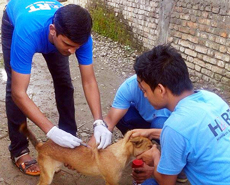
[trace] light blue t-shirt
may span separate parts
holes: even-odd
[[[201,90],[181,100],[177,105],[171,115],[166,121],[163,128],[161,136],[161,156],[157,171],[162,174],[173,175],[179,174],[183,168],[188,178],[192,185],[230,185],[230,108],[220,97],[213,93],[203,90]]]
[[[48,38],[49,32],[49,26],[52,22],[53,16],[57,9],[62,6],[58,1],[54,0],[45,1],[33,0],[10,0],[7,6],[6,10],[10,20],[14,27],[11,49],[11,66],[13,70],[19,73],[26,74],[30,74],[31,72],[32,58],[35,53],[43,53],[45,54],[55,52],[57,51],[56,47],[50,43]],[[92,40],[91,35],[87,42],[80,47],[75,53],[78,60],[79,64],[86,65],[92,64]]]
[[[143,93],[138,86],[137,77],[136,75],[133,75],[124,82],[122,84],[119,88],[114,99],[112,106],[113,108],[122,109],[128,109],[132,103],[135,107],[139,112],[139,113],[143,118],[146,121],[151,123],[154,118],[159,117],[169,117],[169,116],[171,112],[167,109],[155,110],[153,107],[146,98],[145,98]]]

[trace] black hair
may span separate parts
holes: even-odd
[[[187,90],[193,90],[193,85],[190,79],[187,67],[181,55],[177,51],[176,49],[169,45],[160,45],[155,47],[151,50],[147,52],[143,53],[143,54],[136,58],[134,65],[134,69],[137,75],[140,79],[145,81],[151,88],[153,91],[157,86],[158,84],[162,84],[163,86],[168,88],[174,95],[181,95],[181,93]]]
[[[55,26],[57,36],[60,34],[65,36],[69,39],[75,43],[80,44],[84,44],[88,39],[91,33],[92,25],[92,19],[88,11],[80,6],[78,5],[73,4],[69,4],[58,9],[55,13],[53,19],[53,23]]]

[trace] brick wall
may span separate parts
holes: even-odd
[[[121,12],[125,20],[127,20],[129,25],[134,33],[134,37],[144,44],[142,45],[147,48],[152,48],[152,46],[156,44],[157,40],[157,35],[159,35],[157,27],[159,19],[159,0],[151,1],[153,0],[106,0],[106,1],[108,5],[114,7],[115,12]]]
[[[120,12],[130,27],[134,34],[134,38],[138,40],[145,48],[150,49],[158,44],[171,42],[173,46],[180,51],[188,66],[190,73],[197,76],[202,79],[213,82],[217,84],[220,83],[230,85],[230,17],[229,0],[216,1],[214,0],[176,0],[178,1],[169,0],[102,0],[108,5],[113,8],[116,12]],[[87,0],[71,0],[77,3],[84,6],[87,4]]]
[[[83,6],[81,7],[86,7],[86,5],[88,2],[88,0],[68,0],[69,3],[77,4]]]
[[[226,2],[221,4],[215,3],[210,3],[211,1],[205,1],[193,2],[195,1],[178,0],[172,12],[171,17],[169,29],[169,34],[168,41],[173,43],[172,45],[178,49],[182,53],[183,57],[186,61],[191,73],[207,81],[217,82],[221,82],[225,84],[230,85],[230,55],[230,11],[227,6]]]

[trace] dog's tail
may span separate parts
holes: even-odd
[[[25,135],[30,140],[32,144],[36,149],[37,151],[38,149],[38,147],[43,144],[37,140],[35,136],[31,131],[30,128],[29,130],[26,123],[23,123],[20,127],[19,131]]]

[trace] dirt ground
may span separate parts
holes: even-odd
[[[113,42],[109,39],[104,38],[94,34],[94,58],[95,72],[100,90],[101,94],[101,98],[103,115],[106,115],[111,105],[116,91],[119,86],[125,79],[133,74],[132,65],[133,61],[136,56],[136,51],[132,51]],[[32,177],[24,175],[17,169],[13,165],[10,160],[8,149],[9,142],[7,128],[7,123],[5,111],[5,85],[6,77],[3,69],[1,65],[0,72],[0,166],[0,185],[33,185],[37,183],[39,177]],[[33,61],[33,68],[28,93],[30,97],[44,114],[54,123],[58,123],[58,113],[55,104],[53,86],[50,74],[43,58],[40,54],[35,54]],[[92,134],[93,129],[92,128],[93,119],[83,94],[79,70],[77,62],[74,56],[70,56],[70,65],[72,78],[75,91],[75,98],[76,118],[79,130],[79,137],[86,141],[89,139]],[[61,171],[55,175],[53,183],[55,185],[89,185],[100,185],[104,184],[102,179],[94,177],[88,177],[74,172],[63,167]],[[229,102],[230,99],[229,92],[225,92],[210,84],[205,83],[201,81],[197,81],[195,86],[201,88],[209,89],[219,94]],[[121,185],[132,185],[131,170],[130,165],[128,165],[123,174]],[[46,137],[42,131],[36,126],[33,123],[29,122],[30,127],[39,139],[46,140]],[[115,141],[122,136],[117,130],[113,137]],[[37,154],[33,147],[30,147],[31,153],[35,158]],[[0,16],[1,16],[3,5],[0,0]],[[2,54],[0,54],[0,60],[2,60]],[[185,183],[181,185],[187,185],[190,183]],[[2,53],[1,48],[0,53]]]
[[[33,68],[30,85],[28,91],[29,95],[40,109],[53,123],[57,123],[58,115],[54,99],[54,94],[51,77],[47,69],[46,64],[42,56],[38,54],[34,58]],[[32,177],[24,175],[17,169],[13,165],[10,160],[10,156],[7,148],[9,143],[4,103],[4,96],[5,82],[3,72],[0,75],[1,80],[0,85],[1,92],[0,97],[0,141],[0,162],[1,166],[0,171],[0,185],[34,185],[38,181],[38,177]],[[73,56],[70,61],[73,82],[75,89],[75,94],[76,116],[79,129],[79,136],[86,142],[92,133],[92,124],[93,120],[87,104],[84,98],[79,75],[79,71],[77,66],[77,62]],[[99,86],[101,92],[101,96],[103,115],[105,115],[110,106],[117,88],[125,80],[105,65],[101,65],[99,61],[95,61],[95,70]],[[82,175],[63,167],[61,171],[57,174],[55,176],[53,183],[55,185],[74,185],[72,184],[81,185],[102,185],[105,183],[102,179],[94,177],[89,177]],[[123,174],[121,185],[132,185],[131,170],[130,165],[128,165]],[[39,139],[46,140],[45,136],[36,125],[30,122],[29,123],[30,127]],[[114,141],[120,137],[120,133],[118,131],[114,133]],[[30,147],[31,153],[36,158],[37,154],[33,147]]]

